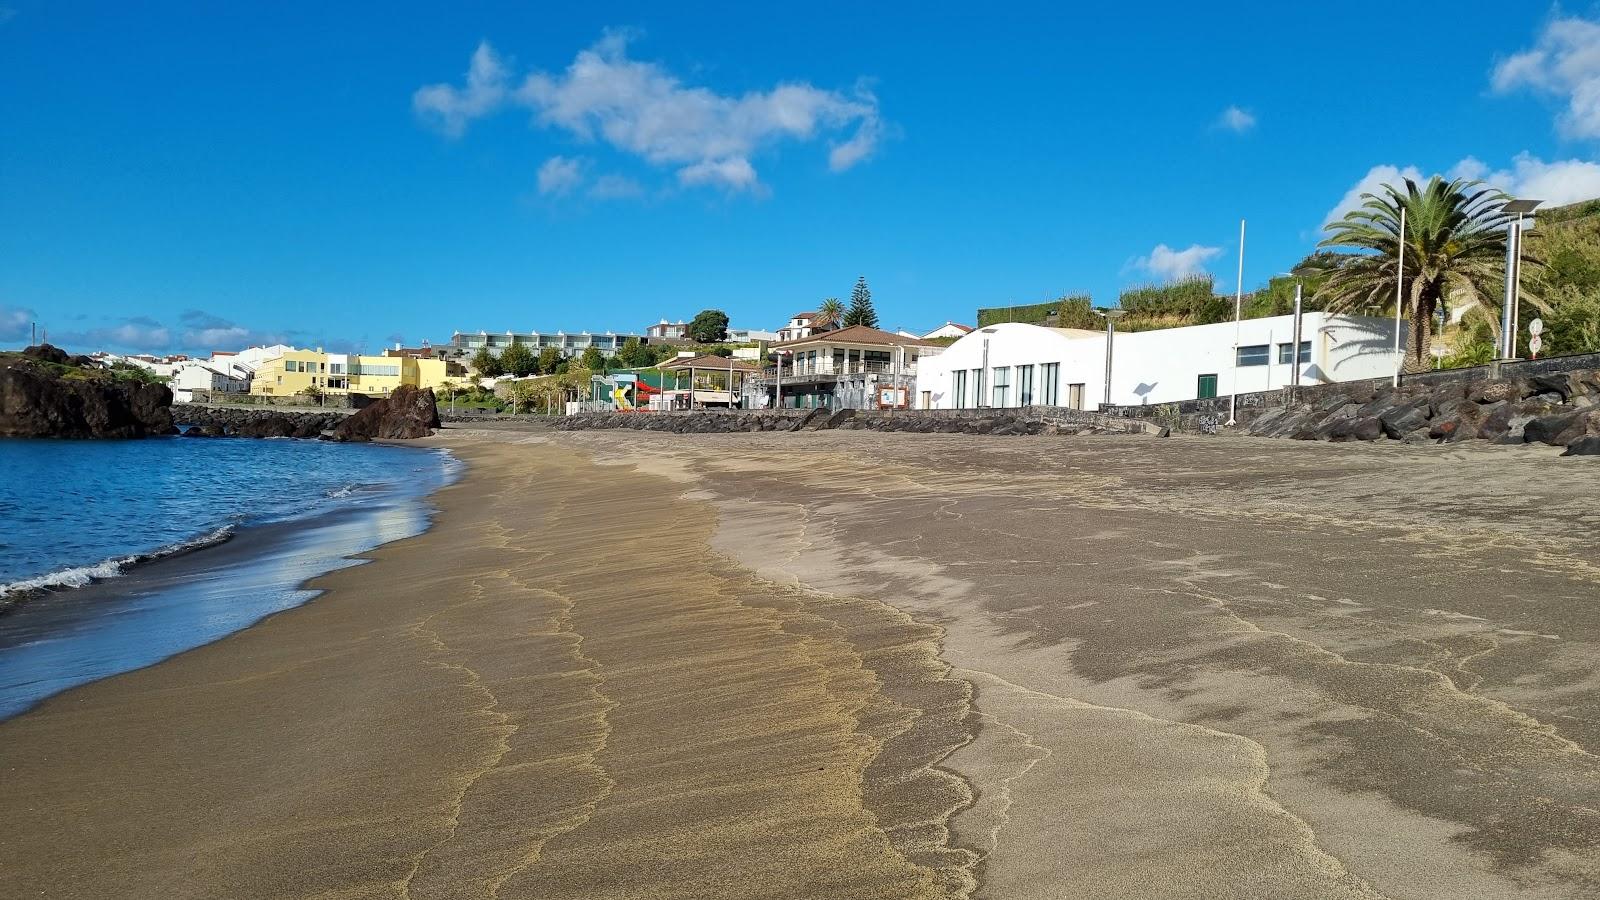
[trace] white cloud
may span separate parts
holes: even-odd
[[[1402,169],[1392,165],[1379,165],[1370,169],[1366,175],[1345,193],[1337,205],[1330,210],[1323,219],[1323,226],[1342,219],[1346,214],[1362,206],[1365,201],[1363,194],[1378,194],[1384,185],[1392,185],[1402,189],[1404,180],[1422,181],[1423,177],[1419,169],[1412,165]]]
[[[642,186],[634,180],[625,176],[614,174],[606,174],[598,177],[589,191],[590,196],[599,199],[624,199],[640,196],[644,192]]]
[[[418,89],[413,96],[413,109],[425,121],[452,137],[460,137],[469,121],[492,113],[503,104],[507,96],[509,71],[486,41],[480,43],[471,58],[465,89],[445,84],[435,84]]]
[[[1146,256],[1136,258],[1134,266],[1164,281],[1172,281],[1203,273],[1207,262],[1222,253],[1221,247],[1210,247],[1194,244],[1183,250],[1175,250],[1164,244],[1159,244]]]
[[[34,310],[0,305],[0,342],[6,343],[22,341],[30,339],[32,332],[32,326],[36,319]]]
[[[1558,120],[1559,127],[1565,136],[1577,138],[1600,138],[1600,23],[1574,17],[1552,19],[1547,25],[1533,48],[1517,53],[1498,62],[1490,76],[1493,90],[1502,93],[1527,88],[1565,99],[1568,105]]]
[[[1546,162],[1524,151],[1515,157],[1509,169],[1494,170],[1476,157],[1468,156],[1442,173],[1445,178],[1481,181],[1512,196],[1543,200],[1546,206],[1560,206],[1600,196],[1600,164],[1580,159]],[[1378,194],[1385,184],[1403,188],[1403,180],[1408,178],[1421,184],[1428,178],[1415,165],[1401,169],[1393,165],[1374,166],[1355,186],[1350,189],[1324,219],[1324,226],[1340,219],[1348,212],[1362,206],[1364,193]]]
[[[1474,164],[1483,172],[1477,178],[1515,197],[1543,200],[1546,206],[1559,206],[1600,197],[1600,164],[1580,159],[1545,162],[1525,152],[1515,157],[1511,169],[1491,172],[1481,163],[1470,157],[1456,167],[1457,172],[1467,165],[1466,171],[1471,171]]]
[[[539,168],[537,178],[539,193],[543,195],[565,195],[577,188],[583,181],[584,160],[555,156],[549,159]]]
[[[1254,128],[1257,122],[1256,117],[1251,113],[1235,105],[1230,105],[1220,115],[1214,124],[1216,128],[1232,131],[1236,133],[1244,133]]]
[[[658,166],[675,168],[682,184],[714,184],[741,190],[756,189],[760,183],[750,159],[756,152],[787,140],[807,142],[823,137],[837,138],[828,157],[830,169],[842,172],[874,154],[883,132],[876,98],[862,87],[848,95],[799,82],[782,83],[768,90],[725,96],[707,88],[686,85],[659,64],[630,59],[625,35],[610,32],[559,73],[533,72],[513,89],[506,66],[486,43],[475,52],[465,88],[440,83],[419,89],[412,100],[419,115],[448,134],[459,135],[471,121],[513,105],[531,110],[542,125],[565,130],[581,141],[599,141]]]
[[[82,331],[61,333],[50,337],[52,343],[80,350],[98,350],[105,349],[126,351],[153,352],[166,350],[172,343],[172,332],[160,323],[147,317],[132,317],[114,324]]]
[[[756,172],[747,159],[737,156],[715,161],[706,161],[687,166],[678,170],[679,181],[686,186],[716,185],[735,191],[756,187],[758,183]]]

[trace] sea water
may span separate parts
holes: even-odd
[[[64,689],[153,663],[223,636],[311,598],[301,582],[352,563],[346,557],[427,529],[429,513],[424,497],[453,478],[458,464],[439,450],[301,440],[174,437],[124,441],[0,440],[0,718],[11,716]]]

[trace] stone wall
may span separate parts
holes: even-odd
[[[1015,409],[951,410],[857,410],[801,409],[648,413],[582,413],[560,419],[554,427],[563,430],[606,428],[628,428],[676,433],[712,433],[819,430],[865,430],[922,433],[1013,434],[1129,433],[1158,433],[1159,427],[1142,420],[1057,407],[1032,407]]]
[[[1482,440],[1505,444],[1539,443],[1567,447],[1570,455],[1600,453],[1600,370],[1584,369],[1506,376],[1507,366],[1499,378],[1414,379],[1403,382],[1397,390],[1389,383],[1360,382],[1305,390],[1288,405],[1262,413],[1248,425],[1249,434],[1307,440],[1349,441],[1402,440],[1410,443]]]
[[[1403,376],[1402,387],[1411,390],[1448,384],[1524,378],[1534,376],[1600,369],[1600,352],[1532,360],[1498,362],[1476,367],[1433,371]],[[1245,428],[1268,411],[1298,404],[1315,403],[1326,397],[1383,391],[1392,388],[1392,378],[1377,379],[1286,388],[1237,395],[1236,424]],[[1101,411],[1106,415],[1142,418],[1181,432],[1193,432],[1224,425],[1229,419],[1230,395],[1220,397],[1163,404],[1106,407]]]
[[[332,429],[353,412],[349,409],[301,410],[288,408],[220,406],[181,403],[172,405],[173,420],[182,429],[195,428],[210,436],[234,435],[247,436],[313,436]]]

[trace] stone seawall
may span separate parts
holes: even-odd
[[[955,410],[802,410],[704,411],[667,413],[582,413],[562,418],[554,426],[561,430],[627,428],[675,433],[722,433],[771,431],[864,430],[917,433],[1014,434],[1157,433],[1161,428],[1143,420],[1056,407],[1032,407],[1013,409]]]
[[[1600,369],[1600,352],[1538,359],[1498,362],[1475,367],[1434,371],[1402,376],[1402,390],[1427,390],[1447,384],[1521,379]],[[1380,378],[1237,394],[1234,416],[1238,427],[1245,428],[1267,412],[1301,404],[1315,404],[1330,396],[1345,396],[1369,392],[1373,395],[1392,388],[1392,378]],[[1103,409],[1102,414],[1146,419],[1179,432],[1205,431],[1224,425],[1229,419],[1231,397],[1225,395],[1214,398],[1188,400],[1163,404],[1114,406]]]
[[[1481,440],[1504,444],[1538,443],[1569,448],[1566,455],[1600,454],[1600,370],[1580,369],[1515,377],[1434,379],[1405,382],[1397,388],[1365,382],[1325,386],[1301,393],[1291,404],[1262,413],[1248,425],[1248,434],[1309,440],[1348,441],[1401,440],[1411,443]]]
[[[206,436],[277,436],[314,437],[332,429],[353,413],[350,409],[306,410],[266,407],[233,407],[198,404],[173,404],[172,409],[173,420],[182,428],[197,429]]]

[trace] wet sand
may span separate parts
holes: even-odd
[[[326,595],[199,651],[59,696],[0,727],[0,896],[251,897],[1590,897],[1600,893],[1600,635],[1600,469],[1531,448],[1355,447],[1227,438],[1002,438],[845,433],[672,436],[626,432],[445,434],[469,473],[440,494],[436,528],[316,582]]]

